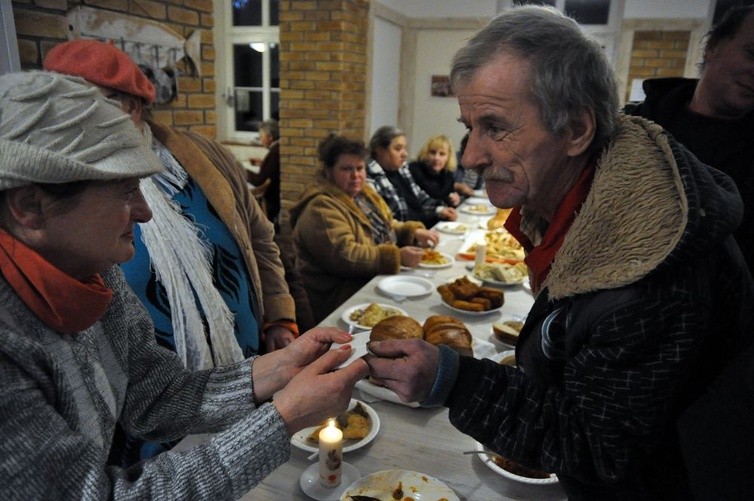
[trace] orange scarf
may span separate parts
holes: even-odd
[[[97,274],[83,282],[75,279],[62,272],[44,259],[37,253],[6,232],[0,229],[0,271],[25,304],[51,329],[66,334],[73,334],[91,327],[105,312],[113,296],[112,291],[105,286],[101,276]]]
[[[548,226],[539,245],[535,247],[526,235],[520,230],[521,216],[520,207],[514,208],[505,223],[505,227],[522,245],[527,253],[524,261],[531,270],[531,289],[537,294],[548,275],[555,255],[560,248],[579,210],[583,204],[590,190],[595,171],[595,164],[593,160],[581,173],[576,183],[565,196],[557,209],[553,219]]]

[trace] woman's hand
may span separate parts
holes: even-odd
[[[413,246],[408,246],[400,248],[401,265],[406,266],[412,268],[416,268],[419,264],[424,253],[423,249]]]
[[[289,436],[305,427],[316,425],[329,417],[333,417],[345,412],[349,404],[355,383],[368,375],[369,371],[365,361],[359,358],[344,368],[331,372],[336,367],[347,359],[351,352],[351,348],[332,350],[305,367],[288,385],[276,395],[273,403],[284,420]]]
[[[446,207],[441,211],[438,214],[441,220],[455,221],[457,218],[457,212],[454,208],[450,207]]]
[[[341,344],[351,342],[352,336],[346,332],[333,327],[316,327],[303,334],[282,349],[260,356],[254,361],[252,378],[254,386],[254,393],[256,401],[263,401],[269,399],[276,392],[285,386],[294,377],[306,367],[327,352],[333,342]]]
[[[417,245],[421,247],[432,247],[436,246],[439,242],[439,233],[435,230],[417,229],[414,234],[414,239]]]

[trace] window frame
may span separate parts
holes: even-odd
[[[269,26],[270,1],[266,0],[262,2],[262,26],[233,26],[232,0],[218,0],[213,2],[215,19],[221,21],[215,24],[215,45],[218,49],[216,56],[216,81],[217,131],[218,138],[222,140],[247,143],[259,141],[259,132],[244,131],[236,129],[235,102],[235,92],[236,88],[245,89],[247,87],[236,87],[234,76],[234,45],[246,45],[251,43],[280,44],[279,26]],[[271,69],[270,50],[262,52],[262,83],[263,113],[262,120],[271,119],[271,97],[274,92],[279,94],[280,88],[271,86]],[[258,92],[259,87],[248,88]]]

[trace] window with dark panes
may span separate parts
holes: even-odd
[[[225,44],[228,68],[222,68],[224,79],[224,95],[227,112],[223,114],[227,130],[224,136],[239,138],[255,138],[260,125],[265,120],[278,117],[279,101],[279,0],[226,0],[223,11],[225,24],[221,38]]]

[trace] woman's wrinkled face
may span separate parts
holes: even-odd
[[[42,208],[47,213],[41,231],[43,237],[39,240],[35,250],[49,262],[74,278],[83,279],[104,271],[116,264],[128,261],[134,256],[134,227],[136,223],[150,221],[152,214],[140,190],[138,177],[123,180],[100,182],[94,182],[88,186],[72,200],[61,201],[50,196]],[[55,210],[62,203],[68,204],[64,210]]]
[[[440,172],[447,166],[449,158],[449,150],[448,146],[442,143],[435,143],[428,148],[426,161],[435,172]]]
[[[336,185],[350,196],[355,197],[362,191],[366,176],[366,163],[364,158],[358,155],[346,154],[340,154],[334,166],[329,170],[333,181]]]
[[[406,137],[402,135],[393,138],[387,148],[377,148],[377,161],[384,170],[391,171],[397,171],[404,163],[408,156]]]

